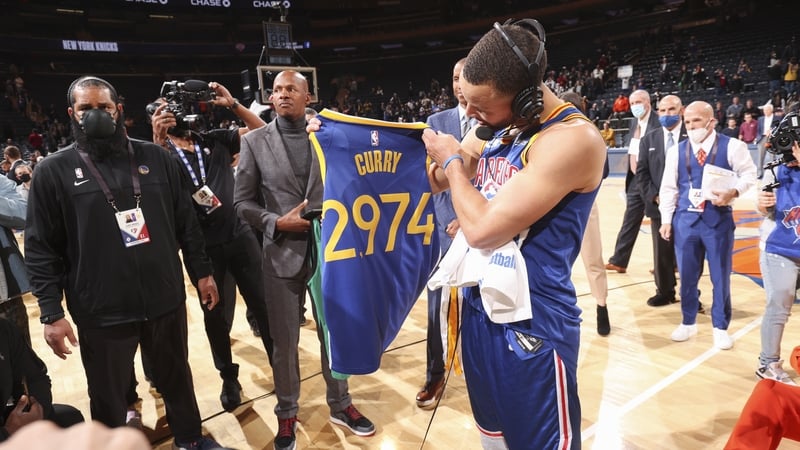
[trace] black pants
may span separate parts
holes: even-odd
[[[627,190],[626,199],[626,209],[623,217],[623,221],[616,240],[614,254],[609,258],[609,262],[618,266],[627,268],[631,257],[634,245],[638,236],[644,215],[644,204],[640,192],[637,187],[637,182],[634,177]]]
[[[81,347],[81,356],[87,380],[92,418],[110,427],[125,426],[128,403],[126,397],[132,382],[133,360],[137,347],[141,344],[141,351],[152,363],[153,379],[164,399],[167,419],[175,439],[183,443],[201,438],[201,420],[194,391],[191,370],[188,363],[187,322],[185,304],[174,311],[149,321],[128,323],[100,328],[77,328]]]
[[[654,278],[658,294],[668,298],[674,298],[675,294],[676,280],[675,271],[676,261],[673,242],[672,240],[667,241],[661,237],[659,231],[662,223],[660,217],[651,217],[651,231],[653,243],[654,265]]]
[[[261,332],[261,339],[271,365],[273,346],[267,316],[264,281],[262,277],[260,248],[253,233],[248,231],[223,244],[209,247],[205,250],[212,262],[215,280],[220,296],[219,304],[211,311],[203,306],[205,330],[211,348],[214,364],[222,378],[238,376],[238,365],[233,363],[231,350],[230,335],[235,308],[237,287]],[[191,280],[197,287],[197,279]]]

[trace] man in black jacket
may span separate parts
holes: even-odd
[[[40,162],[30,190],[25,238],[26,262],[34,295],[38,298],[46,342],[61,359],[72,353],[64,341],[66,337],[74,347],[79,342],[65,316],[60,302],[63,294],[81,342],[81,357],[87,379],[92,418],[112,427],[125,425],[127,406],[126,395],[132,378],[134,354],[138,345],[153,365],[153,380],[164,398],[169,423],[178,448],[208,449],[217,443],[202,437],[199,412],[188,362],[187,327],[184,281],[178,249],[197,280],[202,302],[210,309],[219,301],[210,263],[204,251],[204,240],[189,197],[182,191],[180,169],[163,149],[151,143],[129,139],[125,133],[123,111],[114,87],[105,80],[89,76],[76,79],[68,89],[68,110],[76,143]]]
[[[660,126],[647,133],[640,142],[637,169],[638,185],[644,204],[644,212],[651,220],[651,231],[653,244],[654,266],[654,275],[656,287],[656,294],[647,300],[647,304],[654,307],[667,305],[676,302],[675,295],[676,280],[674,270],[676,263],[673,242],[661,238],[659,231],[661,224],[661,216],[658,209],[659,201],[659,191],[664,170],[665,155],[668,148],[687,138],[686,130],[681,118],[683,110],[681,99],[674,95],[667,95],[658,103],[658,111]]]

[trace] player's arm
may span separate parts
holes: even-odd
[[[477,248],[495,248],[507,242],[546,214],[571,192],[587,192],[597,187],[601,180],[605,154],[605,146],[597,129],[582,121],[574,121],[568,124],[555,126],[538,137],[529,152],[529,164],[506,182],[491,201],[486,200],[473,186],[470,180],[472,174],[456,161],[447,166],[446,175],[450,185],[453,202],[461,227],[469,244]]]
[[[460,142],[451,135],[436,133],[435,138],[426,131],[427,137],[426,144],[430,141],[436,141],[436,145],[440,145],[447,150],[448,154],[459,154],[463,160],[463,166],[469,175],[469,179],[473,178],[477,169],[477,163],[480,157],[485,141],[478,139],[475,135],[475,128],[472,128],[464,138]],[[447,177],[439,164],[434,161],[429,168],[428,173],[432,192],[437,193],[449,188],[449,182]]]

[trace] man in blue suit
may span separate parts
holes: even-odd
[[[439,289],[434,291],[428,290],[428,320],[426,381],[422,389],[416,396],[417,407],[424,408],[434,405],[441,395],[444,387],[444,353],[440,327],[440,307],[442,291]],[[460,90],[459,84],[460,74],[466,58],[462,58],[454,65],[452,80],[453,92],[458,101],[458,106],[430,115],[426,123],[436,131],[452,135],[461,140],[469,129],[474,121],[466,115],[466,101]],[[448,190],[435,194],[433,198],[442,255],[447,251],[459,227]]]
[[[658,111],[660,126],[647,133],[640,142],[637,169],[638,186],[643,200],[645,213],[651,220],[654,262],[654,276],[656,287],[656,294],[647,300],[647,304],[654,307],[676,303],[675,294],[676,279],[674,271],[675,261],[673,242],[660,238],[661,216],[658,209],[659,203],[659,191],[664,170],[666,150],[681,141],[687,139],[687,133],[681,119],[683,108],[681,100],[677,95],[667,95],[658,103]]]
[[[766,150],[766,146],[769,141],[769,135],[772,128],[780,122],[779,118],[774,113],[774,108],[772,104],[767,104],[763,106],[763,114],[757,120],[757,134],[756,141],[759,152],[759,162],[757,166],[759,179],[763,176],[763,168],[765,160]]]
[[[666,241],[674,236],[675,250],[681,282],[680,292],[681,296],[682,322],[670,336],[673,341],[682,342],[697,334],[696,316],[698,311],[699,293],[697,288],[705,257],[708,263],[712,287],[712,318],[714,347],[724,350],[732,348],[733,342],[727,331],[731,318],[730,280],[735,227],[731,205],[734,200],[756,184],[756,169],[745,142],[716,133],[712,105],[702,101],[696,101],[685,107],[684,118],[688,138],[667,150],[663,176],[659,193],[659,209],[662,220],[660,234]],[[735,172],[736,178],[732,187],[727,189],[719,188],[703,193],[702,182],[705,163]]]

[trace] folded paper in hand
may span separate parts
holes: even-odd
[[[702,185],[701,185],[703,197],[708,200],[715,200],[718,196],[712,192],[715,190],[729,190],[735,188],[739,178],[735,172],[716,166],[709,164],[705,164],[703,172]]]

